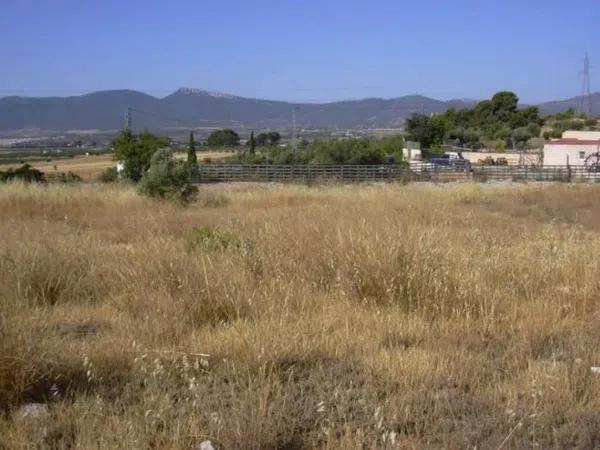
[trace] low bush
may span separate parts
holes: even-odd
[[[81,177],[75,173],[70,171],[66,172],[57,172],[49,173],[47,177],[49,182],[53,182],[69,184],[70,183],[75,183],[83,181]]]
[[[190,183],[190,169],[185,162],[174,160],[172,150],[164,149],[156,152],[152,157],[149,170],[143,176],[139,184],[139,192],[150,197],[167,199],[175,201],[182,204],[186,204],[193,201],[197,192],[197,188]]]
[[[16,180],[22,181],[28,183],[33,182],[42,183],[46,183],[46,178],[44,173],[34,168],[28,164],[24,164],[24,165],[16,169],[11,168],[4,172],[0,171],[0,182],[6,182]]]
[[[119,178],[119,175],[116,167],[109,167],[104,170],[99,176],[98,181],[105,183],[117,182]]]
[[[228,230],[215,227],[201,227],[199,228],[195,228],[185,236],[185,247],[189,252],[196,251],[223,251],[229,249],[241,247],[241,241],[236,234]]]

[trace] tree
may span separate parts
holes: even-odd
[[[250,149],[250,154],[253,155],[255,154],[256,142],[256,140],[254,136],[254,131],[252,131],[250,137],[248,145],[249,145]]]
[[[281,136],[279,132],[271,132],[269,133],[268,134],[268,141],[270,145],[276,145],[280,142],[281,138]]]
[[[197,159],[195,143],[193,131],[191,131],[190,134],[189,140],[189,144],[187,158],[187,162],[189,166],[193,166],[197,165]]]
[[[156,136],[148,132],[144,132],[137,135],[126,129],[111,143],[114,150],[114,159],[122,162],[124,166],[123,171],[124,178],[137,182],[141,179],[145,172],[149,169],[152,156],[160,149],[165,148],[170,144],[168,138]]]
[[[421,143],[422,148],[427,149],[432,147],[441,145],[446,134],[447,125],[443,117],[444,116],[435,116],[431,118],[425,115],[414,114],[406,120],[405,128],[409,136],[410,140],[416,141]]]
[[[281,139],[281,137],[280,133],[276,132],[270,132],[266,133],[260,133],[257,137],[257,146],[275,145],[279,143]]]
[[[518,108],[518,96],[511,91],[502,91],[495,94],[491,99],[478,102],[473,108],[460,110],[450,109],[444,113],[431,116],[412,116],[406,121],[405,128],[411,138],[420,141],[425,151],[431,147],[438,148],[445,143],[450,143],[475,149],[482,147],[484,142],[500,145],[499,141],[509,142],[515,129],[526,128],[530,136],[534,137],[539,136],[544,120],[540,117],[538,107]],[[522,138],[528,135],[519,130],[518,135]]]
[[[519,148],[523,148],[527,142],[527,141],[533,137],[530,130],[526,127],[522,127],[515,129],[513,132],[513,138],[515,143]]]
[[[496,116],[506,116],[517,111],[518,102],[519,100],[517,95],[512,92],[508,91],[502,91],[497,93],[492,97],[491,102],[492,110],[492,114]]]
[[[469,128],[464,131],[464,138],[465,146],[473,149],[477,149],[481,147],[480,141],[481,137],[481,134],[478,129],[474,128]]]
[[[44,173],[34,168],[28,164],[25,164],[17,169],[9,168],[6,172],[0,171],[0,182],[6,182],[10,181],[17,180],[27,183],[35,182],[40,183],[46,183],[46,178]]]
[[[187,165],[184,161],[176,160],[173,156],[171,149],[160,149],[152,156],[150,167],[144,174],[139,184],[139,193],[150,197],[167,199],[176,201],[185,204],[193,200],[197,190],[190,182],[190,177]]]
[[[233,147],[238,145],[240,139],[237,133],[230,129],[214,130],[209,136],[207,142],[209,146],[216,147]]]

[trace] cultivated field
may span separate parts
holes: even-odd
[[[117,166],[112,154],[103,154],[101,155],[81,155],[65,159],[55,159],[51,161],[40,161],[28,162],[31,166],[48,174],[55,172],[72,172],[82,177],[83,180],[88,181],[95,180],[106,168]],[[232,155],[229,153],[208,151],[206,152],[197,152],[198,161],[208,158],[217,161]],[[4,170],[21,166],[21,164],[10,164],[4,165],[0,164],[0,170]],[[177,157],[184,157],[185,155],[181,154]]]
[[[0,186],[0,448],[190,449],[207,439],[225,449],[368,448],[598,448],[600,444],[600,374],[591,370],[600,363],[600,186],[564,185],[521,187],[395,185],[312,188],[294,187],[201,187],[200,201],[185,209],[139,197],[131,187],[87,185],[72,186]],[[48,405],[48,413],[25,417],[21,406],[32,401]]]

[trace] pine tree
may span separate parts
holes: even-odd
[[[254,131],[252,131],[250,137],[249,143],[250,149],[250,154],[253,155],[255,154],[256,142],[256,140],[254,136]]]
[[[189,145],[188,151],[187,160],[188,165],[193,166],[197,165],[197,158],[196,153],[194,136],[193,132],[194,131],[190,132]]]

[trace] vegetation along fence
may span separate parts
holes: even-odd
[[[284,182],[307,183],[334,182],[364,182],[371,181],[390,182],[427,181],[440,182],[468,180],[479,181],[501,180],[524,181],[600,181],[600,173],[588,171],[585,167],[569,166],[475,166],[468,168],[447,167],[421,163],[423,164],[399,165],[261,165],[239,164],[201,164],[195,177],[195,182],[202,183],[250,181],[259,182]]]

